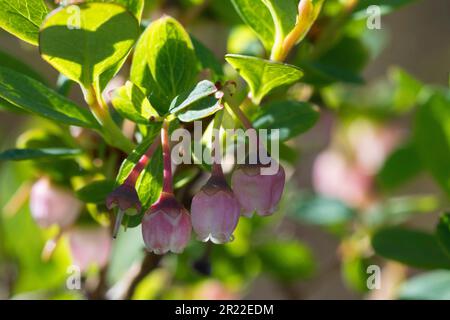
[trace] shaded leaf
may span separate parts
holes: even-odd
[[[202,99],[212,95],[218,91],[214,83],[207,80],[203,80],[197,84],[191,89],[176,97],[172,102],[169,110],[171,114],[177,113],[189,107],[197,102]]]
[[[414,230],[410,230],[400,227],[391,227],[377,231],[372,238],[372,246],[377,254],[391,260],[397,261],[413,267],[428,269],[439,268],[450,269],[450,257],[445,254],[437,240],[433,235],[423,232]]]
[[[202,119],[212,115],[223,108],[218,99],[213,96],[209,96],[193,103],[185,110],[177,114],[178,119],[183,122],[190,122]]]
[[[76,191],[76,196],[82,201],[86,203],[104,204],[108,195],[114,190],[115,185],[115,181],[109,180],[98,180],[100,181],[95,181],[86,185],[80,189]]]
[[[436,234],[439,241],[442,246],[449,256],[450,258],[450,213],[446,213],[441,216],[439,223],[436,230]]]
[[[4,99],[18,107],[46,118],[65,124],[84,127],[97,128],[98,124],[95,119],[89,111],[79,107],[72,102],[41,83],[33,79],[13,71],[9,69],[0,67],[0,97]]]
[[[419,174],[422,169],[422,165],[414,145],[413,143],[408,143],[401,146],[392,152],[384,163],[377,176],[377,183],[384,189],[392,189],[398,187],[407,182]]]
[[[290,139],[310,129],[319,120],[319,110],[317,107],[305,102],[291,101],[282,101],[280,102],[274,102],[261,107],[261,112],[258,113],[253,121],[254,128],[263,129],[279,129],[279,140],[284,141]]]
[[[50,149],[12,149],[4,151],[0,153],[0,161],[11,160],[15,161],[28,160],[38,159],[53,158],[72,157],[80,154],[82,150],[74,149],[64,149],[56,148]]]
[[[201,69],[204,70],[208,69],[212,71],[213,75],[213,81],[218,81],[223,79],[224,77],[223,67],[216,57],[213,52],[202,43],[198,40],[195,37],[191,36],[192,42],[194,47],[195,53],[200,64]]]
[[[420,105],[415,120],[415,132],[414,137],[418,153],[423,163],[446,193],[450,196],[450,167],[449,169],[450,158],[450,93],[446,96],[442,93],[434,92]],[[434,148],[432,146],[439,146]]]

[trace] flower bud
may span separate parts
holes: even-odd
[[[236,169],[232,176],[232,187],[237,198],[241,206],[243,216],[252,217],[254,210],[261,216],[266,216],[270,215],[275,211],[283,193],[285,181],[285,172],[282,166],[280,164],[277,172],[272,175],[265,175],[260,172],[265,166],[256,164],[254,165],[243,165]]]
[[[110,210],[117,207],[126,214],[131,216],[139,214],[141,210],[141,203],[139,199],[138,195],[134,187],[126,183],[121,185],[111,193],[109,195],[107,198],[106,203],[107,208]]]
[[[95,227],[97,228],[77,228],[71,231],[69,235],[69,244],[74,265],[78,266],[82,271],[86,271],[90,266],[95,265],[102,268],[108,263],[111,251],[111,238],[107,228]]]
[[[68,191],[53,185],[48,178],[40,178],[32,187],[30,195],[30,209],[32,216],[38,225],[43,228],[47,228],[53,225],[57,225],[61,228],[64,228],[68,227],[75,222],[81,211],[82,207],[82,203],[77,199]]]
[[[222,174],[217,175],[213,174],[210,179],[200,192],[194,196],[191,207],[192,223],[194,229],[197,234],[199,240],[206,242],[210,239],[213,243],[220,244],[229,242],[236,227],[240,216],[240,205],[236,197],[233,192],[227,184]]]
[[[163,193],[159,200],[154,204],[144,216],[142,222],[142,231],[143,237],[147,250],[159,255],[164,254],[170,251],[174,253],[181,253],[187,245],[190,239],[192,227],[188,211],[180,204],[176,200],[172,194]]]

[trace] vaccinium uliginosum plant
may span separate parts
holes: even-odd
[[[33,159],[38,173],[46,176],[35,183],[31,191],[31,213],[41,227],[59,226],[61,231],[44,251],[47,258],[64,232],[81,224],[111,226],[110,233],[115,238],[120,226],[135,227],[141,224],[143,240],[148,251],[158,254],[181,253],[190,241],[192,227],[200,241],[222,244],[231,241],[241,215],[249,217],[255,212],[264,217],[275,212],[284,189],[285,172],[278,159],[272,159],[277,165],[277,171],[269,175],[263,173],[265,166],[257,156],[257,162],[236,164],[234,172],[223,172],[219,150],[210,150],[213,160],[209,181],[192,196],[191,192],[178,193],[179,186],[173,180],[191,165],[208,174],[208,165],[196,162],[175,167],[171,160],[170,131],[182,129],[189,132],[191,123],[197,121],[218,131],[220,137],[210,142],[220,145],[224,135],[222,128],[254,130],[261,129],[278,129],[285,125],[274,109],[260,105],[275,89],[292,85],[301,79],[303,72],[297,67],[283,62],[296,43],[303,39],[318,15],[323,1],[303,0],[293,7],[295,19],[281,25],[278,16],[274,15],[274,39],[258,34],[270,55],[270,60],[252,56],[230,54],[224,58],[237,72],[229,70],[225,74],[222,66],[205,46],[188,34],[182,25],[174,18],[164,15],[154,20],[142,31],[143,1],[90,1],[64,2],[51,12],[42,0],[36,0],[32,3],[37,16],[31,25],[40,27],[31,32],[0,18],[0,26],[31,44],[39,46],[42,58],[60,72],[57,90],[49,88],[43,80],[32,72],[22,73],[12,64],[0,64],[0,97],[9,108],[29,111],[56,123],[56,132],[29,133],[19,149],[8,151],[4,157]],[[296,107],[292,122],[282,129],[298,126],[296,135],[309,129],[317,119],[317,109],[305,102],[291,101],[280,103]],[[71,237],[74,257],[86,267],[95,255],[79,256],[82,234],[91,239],[90,233],[74,232]],[[67,97],[74,83],[80,86],[86,106],[81,107]],[[253,29],[243,2],[232,1],[238,12]],[[267,154],[267,142],[258,138],[255,152]],[[274,14],[283,9],[267,1],[261,1]],[[130,73],[127,81],[125,72],[118,74],[124,64],[129,64]],[[193,186],[202,174],[189,177],[187,183]],[[104,266],[107,256],[99,255],[97,265]],[[120,82],[124,85],[111,89],[111,84]],[[263,119],[267,116],[275,118],[270,124]],[[56,183],[76,192],[64,191]],[[208,140],[206,129],[201,141]],[[239,73],[248,86],[237,78]],[[110,106],[104,96],[109,95]],[[107,211],[115,214],[108,217]]]

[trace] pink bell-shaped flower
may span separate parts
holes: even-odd
[[[262,174],[263,165],[256,164],[254,165],[242,165],[236,169],[232,176],[232,187],[242,209],[242,215],[249,217],[251,217],[255,211],[259,216],[269,216],[276,210],[284,189],[285,181],[285,172],[282,166],[278,164],[278,171],[274,174],[271,175],[267,174],[266,175]]]
[[[187,245],[190,239],[192,227],[188,211],[174,198],[173,194],[163,192],[160,198],[156,203],[152,205],[148,212],[144,216],[142,222],[142,233],[145,244],[148,251],[161,255],[169,252],[177,253],[181,253]]]
[[[107,264],[111,253],[112,241],[108,229],[100,227],[92,227],[88,228],[76,228],[69,233],[69,244],[74,266],[78,266],[82,271],[87,271],[91,265],[95,265],[102,269]]]
[[[200,192],[195,195],[192,201],[191,210],[191,216],[193,228],[197,234],[198,239],[205,242],[209,240],[217,244],[222,244],[230,241],[233,233],[238,223],[240,215],[240,205],[235,195],[228,185],[223,174],[220,164],[214,164],[213,169],[212,176]]]
[[[32,187],[30,195],[30,209],[32,216],[38,225],[43,228],[47,228],[53,225],[57,225],[63,229],[68,227],[74,223],[81,211],[82,207],[82,203],[77,199],[68,191],[54,185],[51,182],[48,178],[40,178]]]

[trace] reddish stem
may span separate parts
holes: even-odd
[[[170,150],[169,135],[169,123],[164,120],[161,132],[161,137],[163,152],[163,160],[164,168],[163,175],[164,173],[163,188],[163,193],[173,194],[172,173],[172,166]]]
[[[141,173],[145,168],[155,152],[159,146],[161,142],[161,140],[160,135],[158,135],[153,142],[146,152],[140,159],[134,167],[127,178],[124,183],[130,185],[134,187],[137,181],[137,180]]]

